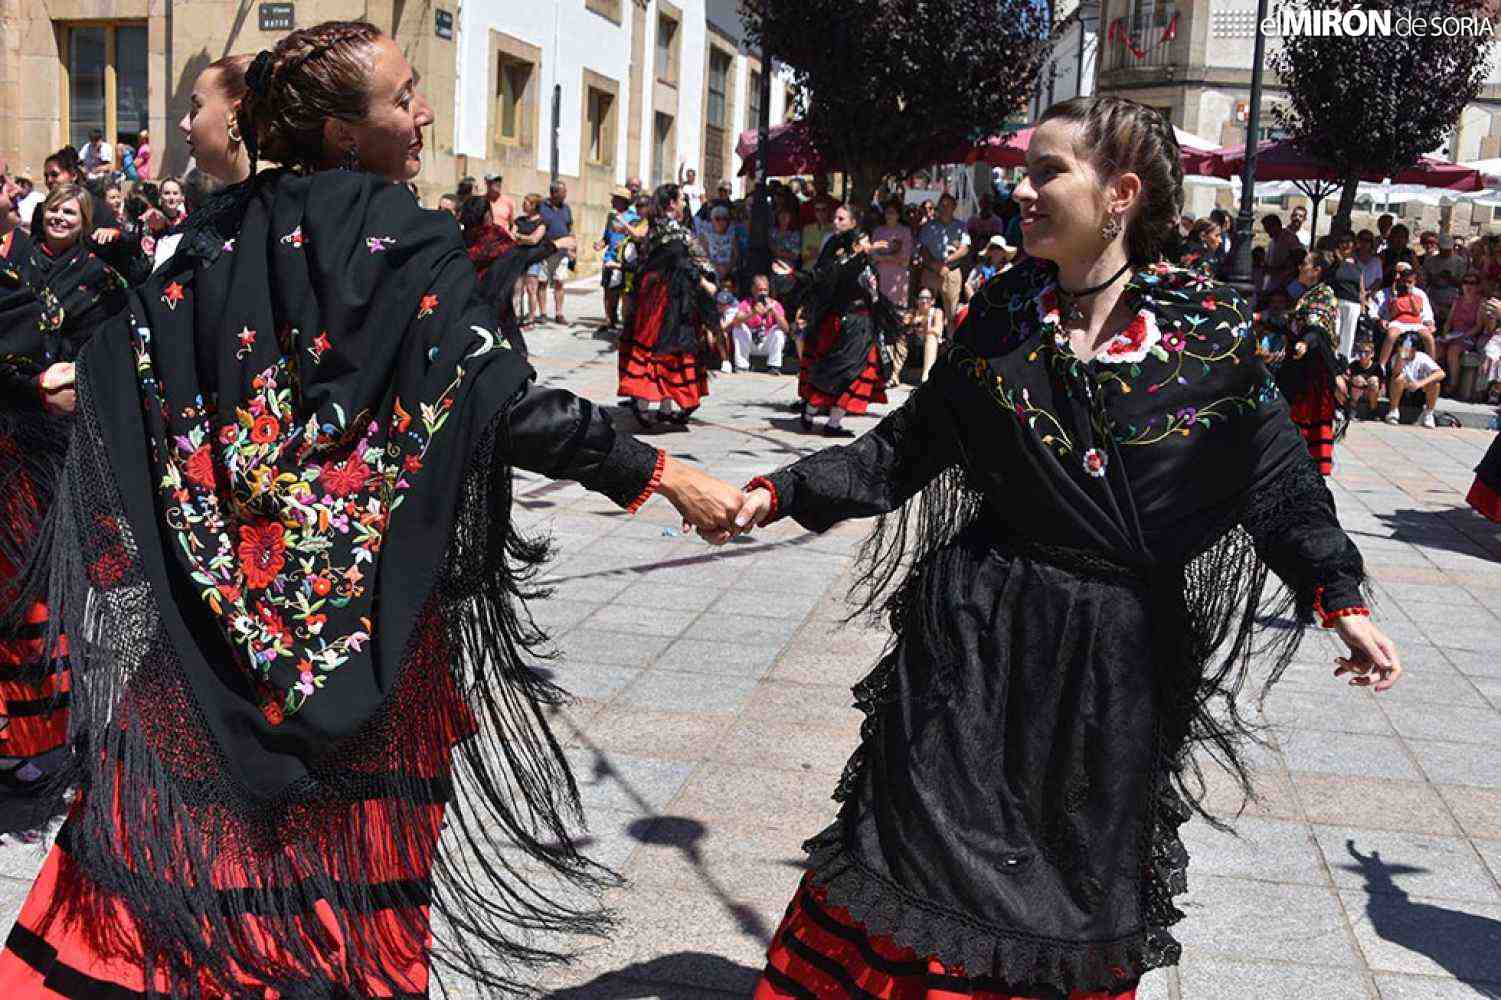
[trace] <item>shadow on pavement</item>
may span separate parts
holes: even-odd
[[[702,996],[707,988],[737,996],[748,996],[759,978],[760,970],[741,965],[717,955],[695,952],[677,952],[632,965],[620,970],[604,973],[590,982],[546,994],[547,1000],[647,1000],[654,997],[663,1000]],[[676,988],[665,984],[682,984]],[[687,984],[713,984],[708,986]]]
[[[1497,554],[1495,546],[1501,542],[1501,532],[1466,505],[1439,510],[1397,509],[1388,514],[1377,514],[1378,518],[1391,529],[1391,538],[1429,548],[1472,554],[1478,549],[1489,549],[1494,558]]]
[[[1366,913],[1377,936],[1418,954],[1424,955],[1471,988],[1477,997],[1501,1000],[1501,982],[1475,982],[1476,978],[1497,979],[1501,974],[1497,956],[1501,949],[1501,921],[1411,900],[1406,890],[1397,885],[1394,876],[1424,873],[1427,868],[1384,862],[1379,851],[1373,850],[1366,856],[1359,853],[1352,838],[1346,842],[1347,851],[1357,864],[1342,864],[1338,867],[1361,874],[1366,879]]]

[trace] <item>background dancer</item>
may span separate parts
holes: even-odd
[[[708,372],[700,357],[706,324],[717,325],[715,269],[706,258],[702,246],[682,220],[684,199],[676,184],[663,184],[655,192],[650,226],[636,275],[628,323],[619,340],[619,393],[642,428],[652,427],[657,419],[684,426],[708,392]],[[647,406],[658,401],[657,414],[651,414]]]

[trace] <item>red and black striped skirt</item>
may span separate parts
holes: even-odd
[[[837,395],[824,391],[811,383],[811,373],[816,363],[834,349],[841,335],[840,316],[832,310],[823,319],[816,334],[804,348],[799,371],[799,396],[810,407],[816,410],[825,410],[836,407],[849,414],[865,414],[871,404],[883,404],[887,402],[884,380],[881,375],[879,349],[873,342],[869,349],[864,366],[852,384]]]
[[[1321,475],[1328,476],[1332,474],[1332,457],[1334,445],[1334,423],[1336,403],[1332,387],[1322,379],[1310,379],[1303,392],[1290,401],[1290,416],[1304,439],[1310,454],[1317,464]]]
[[[1048,992],[1008,986],[988,977],[967,975],[963,970],[947,967],[932,957],[924,958],[883,936],[871,935],[845,909],[828,904],[824,891],[805,877],[772,941],[765,970],[752,1000],[829,1000],[849,998],[873,1000],[1049,1000]],[[1133,987],[1123,992],[1073,992],[1066,1000],[1134,1000],[1137,990]]]
[[[636,294],[635,311],[631,327],[620,339],[618,369],[618,393],[620,397],[649,401],[670,399],[683,410],[694,410],[708,393],[708,373],[700,365],[696,353],[658,353],[655,348],[668,306],[668,286],[655,271],[644,275]]]

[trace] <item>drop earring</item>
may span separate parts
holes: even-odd
[[[357,171],[361,170],[361,165],[357,145],[358,144],[352,143],[346,149],[341,165],[341,169],[348,171]]]
[[[1101,236],[1106,242],[1110,242],[1120,235],[1122,228],[1121,224],[1117,216],[1112,214],[1107,216],[1105,222],[1101,225],[1100,232]]]
[[[242,141],[242,137],[237,125],[231,122],[226,129],[227,137],[232,146],[236,146],[240,145]]]

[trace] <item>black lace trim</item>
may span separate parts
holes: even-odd
[[[1007,982],[1038,983],[1064,992],[1125,989],[1151,969],[1177,964],[1182,948],[1163,925],[1150,924],[1133,933],[1107,941],[1067,941],[993,926],[919,897],[865,867],[845,848],[842,819],[803,845],[809,856],[810,879],[825,890],[829,904],[847,909],[869,934],[885,937],[924,956],[936,956],[945,966],[961,968],[968,977],[993,976]],[[1167,889],[1184,884],[1182,870],[1188,856],[1178,841],[1175,848],[1166,844],[1154,857],[1154,865],[1168,876],[1160,884]],[[1169,903],[1173,923],[1183,915]]]

